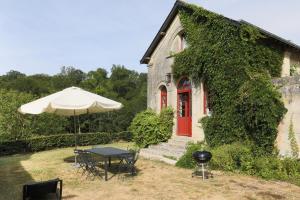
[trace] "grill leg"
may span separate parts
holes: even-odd
[[[201,164],[202,170],[202,176],[203,182],[205,178],[204,177],[204,164]]]

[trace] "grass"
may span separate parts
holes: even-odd
[[[72,148],[59,149],[31,154],[9,156],[0,158],[0,200],[14,200],[21,199],[21,188],[24,183],[31,181],[37,181],[46,180],[58,177],[64,180],[63,195],[65,199],[78,199],[82,200],[95,199],[115,199],[119,200],[126,199],[164,199],[226,199],[300,199],[300,187],[284,182],[265,181],[257,178],[241,175],[218,172],[214,172],[214,178],[207,180],[203,182],[200,178],[191,178],[192,170],[182,169],[159,162],[141,159],[137,163],[137,167],[139,172],[137,176],[133,177],[115,176],[106,182],[101,179],[92,180],[88,180],[74,169],[70,164],[72,160],[73,152]],[[116,143],[108,146],[114,146],[124,148],[132,144],[126,143]]]

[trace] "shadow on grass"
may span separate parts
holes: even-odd
[[[33,182],[33,178],[32,177],[23,167],[21,162],[24,161],[28,160],[31,156],[31,154],[25,154],[21,155],[17,154],[19,155],[14,155],[10,156],[0,157],[0,199],[7,200],[15,200],[22,199],[22,188],[24,184],[29,182]]]
[[[71,157],[67,157],[63,159],[64,162],[69,163],[75,163],[75,156],[69,156]]]
[[[136,169],[136,173],[137,174],[133,175],[127,170],[122,168],[122,169],[119,168],[120,164],[120,159],[116,158],[115,158],[111,160],[111,164],[108,168],[108,180],[109,180],[117,176],[118,176],[118,178],[122,177],[123,178],[132,178],[136,176],[140,171],[137,167]],[[99,167],[101,171],[100,175],[104,180],[104,159],[99,156],[95,156],[96,159],[100,165],[99,166]],[[73,163],[75,163],[75,156],[72,156],[64,158],[64,162],[72,164]],[[83,173],[83,177],[87,175]]]
[[[62,199],[72,199],[78,196],[76,195],[68,195],[64,196],[64,194]]]

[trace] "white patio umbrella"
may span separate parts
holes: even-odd
[[[58,115],[67,116],[74,116],[74,124],[75,122],[75,116],[80,116],[78,115],[86,114],[104,112],[116,110],[120,109],[123,107],[121,103],[114,101],[96,94],[89,92],[77,87],[70,87],[58,92],[23,105],[18,109],[19,112],[25,114],[33,114],[35,115],[43,113],[53,113]],[[77,149],[77,136],[75,130],[75,149]],[[79,130],[80,133],[80,127]]]

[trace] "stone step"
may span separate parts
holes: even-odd
[[[182,156],[179,154],[170,154],[167,152],[158,151],[150,150],[145,150],[147,151],[142,151],[142,155],[144,154],[148,155],[152,155],[154,158],[159,157],[161,157],[169,159],[174,160],[174,162],[178,162],[176,161]]]
[[[151,154],[150,152],[150,154],[146,152],[142,151],[141,151],[140,155],[145,158],[147,159],[154,160],[158,160],[164,162],[168,164],[174,165],[176,164],[176,160],[170,159],[163,156]]]
[[[183,138],[179,137],[175,137],[170,139],[169,139],[167,143],[177,145],[186,146],[189,142],[193,142],[193,140],[186,137]]]
[[[172,143],[162,143],[158,146],[167,147],[173,148],[177,149],[175,148],[185,150],[186,148],[186,144],[178,144],[174,143],[176,144]]]
[[[186,150],[186,146],[189,142],[193,142],[192,138],[187,137],[183,137],[177,136],[168,140],[168,142],[161,143],[156,145],[151,145],[147,148],[141,150],[141,156],[155,160],[158,160],[163,161],[170,164],[175,164],[178,159],[184,154]]]
[[[164,143],[159,143],[161,144],[154,145],[150,145],[149,148],[156,147],[160,147],[164,148],[165,147],[175,149],[180,149],[184,150],[186,149],[186,145],[184,144]]]
[[[178,159],[185,153],[173,152],[165,150],[153,149],[149,149],[149,148],[147,149],[142,149],[141,152],[146,152],[144,153],[151,154],[161,156],[173,157],[177,159]]]
[[[166,145],[162,145],[152,146],[147,149],[149,149],[163,151],[168,152],[181,154],[185,152],[185,148],[181,148],[175,147],[165,144]]]
[[[174,136],[176,137],[172,137],[170,140],[176,141],[179,142],[187,142],[185,143],[189,142],[193,142],[194,140],[193,139],[189,137],[179,136]]]
[[[178,141],[174,140],[170,140],[166,143],[168,144],[176,146],[185,148],[188,143],[186,142]]]

